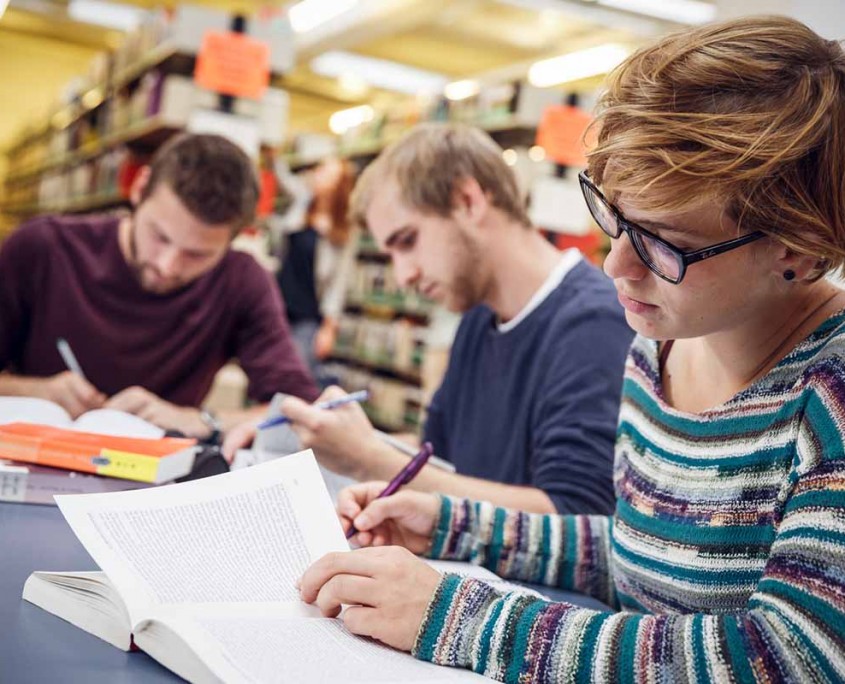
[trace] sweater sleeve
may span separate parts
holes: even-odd
[[[44,233],[43,225],[47,222],[48,218],[40,218],[22,225],[5,240],[0,251],[0,370],[14,370],[14,364],[22,356],[31,325],[31,313],[38,281],[43,277],[43,262],[41,244]]]
[[[433,558],[469,561],[487,568],[504,578],[556,587],[589,595],[609,605],[616,606],[616,600],[610,573],[610,540],[613,520],[607,516],[530,514],[496,507],[486,502],[476,502],[444,496],[441,500],[440,515],[433,535],[430,553]]]
[[[845,680],[845,436],[839,401],[819,396],[807,406],[799,429],[794,480],[762,575],[742,612],[723,614],[645,614],[601,612],[514,594],[501,594],[478,580],[447,575],[441,580],[420,629],[413,652],[418,658],[446,665],[466,667],[500,681],[605,681],[636,682],[641,681],[836,682]],[[541,523],[517,514],[458,502],[463,512],[454,512],[455,502],[445,502],[431,552],[436,554],[477,559],[493,570],[534,567],[534,572],[519,573],[522,578],[539,578],[543,554],[530,553],[532,539]],[[562,546],[559,565],[563,568],[578,544],[564,533],[565,523],[548,540]],[[560,569],[556,582],[561,583],[568,570]]]
[[[294,345],[284,308],[278,288],[265,270],[250,257],[244,259],[239,274],[242,295],[240,308],[241,314],[236,330],[234,354],[238,359],[249,380],[248,395],[251,399],[260,402],[268,402],[277,391],[293,395],[312,402],[318,395],[319,391]]]

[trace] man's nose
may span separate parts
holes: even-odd
[[[166,247],[160,254],[158,258],[155,262],[155,266],[162,276],[169,278],[178,276],[181,270],[181,255],[179,250],[174,247]]]
[[[418,265],[413,259],[404,256],[398,257],[394,256],[393,260],[394,274],[398,284],[403,288],[412,286],[419,281],[421,273]]]

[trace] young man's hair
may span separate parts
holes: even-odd
[[[386,182],[394,181],[398,185],[402,202],[409,208],[425,214],[449,217],[454,209],[456,184],[465,179],[474,179],[494,206],[515,222],[527,226],[531,225],[517,181],[512,171],[503,160],[501,148],[485,133],[470,126],[458,124],[424,124],[416,127],[381,153],[378,158],[365,168],[355,187],[351,200],[351,216],[353,223],[366,227],[365,215],[374,194],[382,190]]]
[[[165,143],[154,155],[150,164],[150,178],[141,195],[141,202],[148,198],[160,183],[166,184],[175,194],[191,214],[201,221],[214,226],[228,225],[236,232],[254,221],[259,190],[256,173],[252,162],[242,149],[232,142],[218,135],[200,134],[181,134]]]
[[[845,55],[839,42],[825,40],[796,20],[783,17],[753,16],[675,33],[635,53],[611,74],[607,91],[599,101],[597,146],[589,156],[589,174],[611,199],[623,194],[641,209],[662,212],[677,211],[707,201],[722,202],[741,232],[762,231],[797,253],[817,258],[816,278],[845,263]]]

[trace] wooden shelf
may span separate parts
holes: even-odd
[[[105,194],[97,194],[49,204],[41,204],[37,202],[12,204],[3,204],[0,209],[3,213],[26,216],[41,213],[80,213],[105,209],[130,204],[128,199],[116,193],[109,193]]]
[[[402,370],[391,367],[387,365],[377,364],[362,358],[349,355],[333,353],[328,360],[330,362],[337,362],[349,365],[365,370],[370,371],[382,377],[399,381],[413,386],[420,387],[422,383],[421,375],[417,372]]]
[[[150,70],[172,60],[182,59],[193,64],[194,57],[180,51],[172,45],[164,43],[151,50],[141,59],[113,75],[108,81],[93,86],[81,94],[74,102],[63,106],[52,112],[45,123],[33,130],[23,133],[20,138],[9,146],[5,152],[10,155],[23,146],[55,130],[63,130],[84,116],[101,106],[111,92],[127,86]]]
[[[7,174],[6,183],[12,183],[43,174],[54,169],[76,165],[97,157],[111,148],[123,143],[143,143],[153,145],[161,142],[171,135],[181,130],[181,126],[174,123],[169,123],[161,117],[152,117],[122,130],[110,134],[95,143],[90,143],[75,151],[53,158],[27,169]]]
[[[527,125],[510,116],[487,122],[455,122],[478,126],[493,136],[514,134],[520,138],[530,135],[531,144],[537,126]],[[381,152],[384,148],[404,135],[406,130],[376,141],[370,141],[339,147],[335,154],[341,158],[352,159],[358,159],[375,156]],[[284,156],[291,170],[296,170],[315,165],[327,156],[305,157],[292,154]]]

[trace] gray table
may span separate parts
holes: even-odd
[[[142,652],[126,653],[50,614],[20,598],[25,580],[35,570],[58,571],[96,570],[97,566],[76,538],[56,507],[0,502],[0,683],[7,684],[85,683],[168,682],[183,681]],[[543,587],[534,587],[556,600],[566,600],[586,607],[602,609],[603,605],[591,598]]]
[[[142,652],[126,653],[21,599],[24,582],[31,572],[38,570],[64,571],[97,569],[96,565],[76,538],[56,507],[0,502],[0,681],[4,684],[44,684],[54,682],[70,683],[177,682],[183,681]]]

